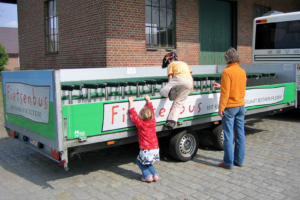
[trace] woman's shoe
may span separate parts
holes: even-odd
[[[155,182],[159,180],[159,177],[156,173],[153,178],[154,183]]]
[[[148,176],[148,178],[144,179],[143,177],[141,178],[142,182],[146,182],[149,183],[153,181],[153,176]]]

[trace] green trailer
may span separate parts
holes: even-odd
[[[138,141],[137,130],[130,120],[127,112],[129,107],[127,97],[132,96],[136,97],[135,106],[138,112],[145,104],[144,95],[149,95],[154,106],[157,123],[156,129],[158,137],[167,137],[170,141],[169,145],[171,156],[180,161],[187,161],[193,158],[197,152],[199,143],[202,139],[201,129],[211,129],[211,138],[214,146],[218,149],[223,150],[223,134],[221,120],[217,113],[220,91],[213,88],[212,82],[220,82],[222,73],[226,65],[192,65],[194,81],[194,92],[189,95],[183,107],[176,127],[172,130],[165,129],[164,125],[172,105],[171,101],[159,95],[159,91],[167,82],[166,71],[160,67],[95,68],[77,69],[43,70],[2,72],[2,82],[5,123],[9,135],[13,137],[57,162],[68,171],[68,156],[77,153],[121,145]],[[275,65],[241,65],[247,72],[246,110],[246,118],[258,114],[270,114],[298,107],[297,96],[296,65],[273,64]]]

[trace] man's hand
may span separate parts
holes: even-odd
[[[215,82],[216,83],[213,83],[214,88],[219,88],[217,89],[221,88],[221,85],[219,83]]]
[[[147,102],[151,102],[150,97],[147,95],[145,96],[144,97]]]
[[[219,109],[218,114],[220,117],[223,117],[223,111],[220,111]]]

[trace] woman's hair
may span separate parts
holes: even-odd
[[[168,67],[169,63],[168,61],[170,60],[171,61],[177,61],[178,59],[178,57],[175,52],[171,52],[167,54],[166,54],[163,59],[162,64],[162,68],[164,68]]]
[[[228,48],[230,49],[224,53],[224,57],[227,64],[230,64],[236,62],[240,62],[240,58],[238,53],[235,49],[231,47],[232,48]]]
[[[139,115],[142,120],[145,121],[152,119],[153,116],[152,111],[149,107],[143,107],[140,112]]]

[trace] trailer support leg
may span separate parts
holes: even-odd
[[[63,150],[65,151],[60,152],[62,162],[60,163],[64,165],[64,170],[67,171],[69,170],[68,165],[68,150]]]

